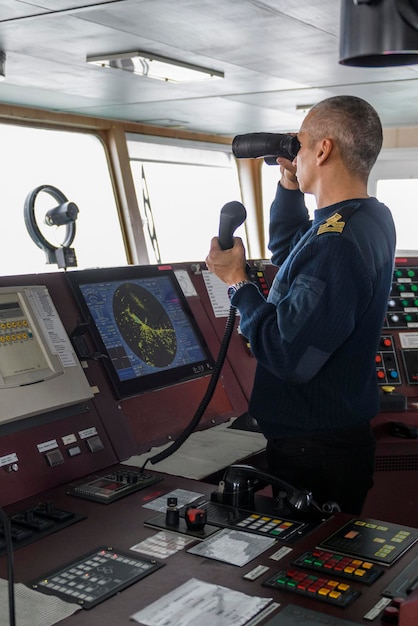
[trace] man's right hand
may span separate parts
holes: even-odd
[[[281,178],[280,183],[283,188],[291,190],[295,190],[299,189],[299,185],[296,174],[296,168],[291,161],[282,157],[277,157],[276,161],[280,167],[281,174]]]

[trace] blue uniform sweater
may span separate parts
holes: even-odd
[[[267,439],[357,426],[377,415],[379,405],[375,358],[381,334],[393,273],[396,234],[391,214],[387,207],[373,198],[346,201],[315,211],[313,223],[309,219],[301,192],[283,189],[279,184],[270,217],[270,246],[273,264],[280,266],[266,301],[254,284],[246,285],[236,292],[231,303],[239,309],[241,331],[248,340],[258,363],[249,409]]]

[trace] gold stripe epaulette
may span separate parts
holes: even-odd
[[[336,213],[328,218],[324,223],[320,225],[318,229],[317,234],[318,235],[325,233],[336,232],[341,233],[345,226],[346,222],[342,221],[342,214]]]

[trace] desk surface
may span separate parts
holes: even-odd
[[[285,569],[295,557],[312,548],[342,526],[351,517],[340,514],[322,523],[292,546],[293,550],[278,563],[268,558],[284,544],[278,541],[264,553],[242,568],[188,553],[183,550],[164,560],[166,566],[89,610],[81,610],[60,623],[66,626],[92,626],[115,625],[122,626],[131,624],[130,616],[192,578],[224,586],[254,596],[271,597],[281,605],[278,611],[290,604],[300,605],[312,610],[336,616],[362,624],[371,623],[362,617],[379,601],[381,592],[418,554],[417,543],[392,566],[385,569],[384,575],[369,587],[356,585],[363,593],[352,605],[344,609],[336,608],[315,600],[308,600],[292,593],[275,591],[261,586],[261,582],[269,575],[280,569]],[[144,522],[156,516],[156,511],[143,507],[146,503],[175,489],[180,488],[209,495],[214,486],[192,480],[168,475],[162,475],[163,481],[125,497],[109,505],[100,504],[67,495],[65,486],[52,490],[7,509],[8,514],[24,507],[34,506],[39,502],[53,502],[57,506],[87,516],[87,518],[29,545],[16,550],[14,555],[15,573],[15,582],[30,582],[88,552],[99,545],[104,545],[125,551],[140,541],[155,534],[157,530],[144,526]],[[243,575],[261,563],[270,568],[268,573],[255,581],[244,580]],[[0,577],[6,578],[6,556],[0,557]]]
[[[229,428],[237,418],[232,418],[228,422],[200,431],[193,432],[176,453],[153,465],[148,465],[146,468],[169,474],[200,480],[239,461],[263,451],[266,445],[266,438],[260,433]],[[132,466],[142,467],[147,460],[169,448],[173,441],[143,454],[130,457],[125,463]]]

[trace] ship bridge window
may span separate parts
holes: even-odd
[[[394,219],[397,235],[397,254],[403,254],[407,256],[416,256],[418,252],[418,234],[415,226],[418,222],[418,149],[414,148],[383,149],[370,175],[368,190],[369,195],[376,197],[390,208]],[[263,213],[266,243],[268,240],[269,213],[271,204],[275,194],[280,175],[279,167],[262,164],[262,174]],[[315,198],[310,194],[305,194],[305,202],[311,218],[316,207]],[[269,257],[269,250],[264,253]]]
[[[5,275],[57,271],[57,264],[47,264],[45,252],[36,245],[28,233],[24,219],[24,202],[29,193],[41,185],[57,187],[67,198],[78,206],[79,212],[76,224],[76,235],[71,247],[75,249],[79,269],[113,265],[127,265],[127,259],[110,175],[103,143],[98,137],[92,134],[5,124],[0,124],[0,168],[1,174],[0,197],[0,212],[2,231],[2,242],[0,248],[0,274]],[[47,210],[58,204],[49,194],[40,192],[35,201],[36,212],[43,218]],[[55,246],[56,227],[52,226],[48,241]],[[60,237],[56,245],[63,243]]]
[[[241,199],[237,169],[230,145],[216,144],[193,141],[171,140],[167,138],[127,133],[127,142],[130,161],[141,218],[144,225],[144,231],[150,263],[168,263],[194,261],[203,261],[209,249],[210,239],[218,234],[220,209],[228,202]],[[235,234],[241,237],[246,245],[245,229],[242,225]]]
[[[408,179],[381,179],[377,181],[377,185],[376,194],[379,200],[385,203],[391,210],[395,223],[397,235],[397,248],[398,252],[406,252],[408,256],[416,256],[418,249],[418,234],[416,226],[418,222],[418,178],[412,178]],[[413,255],[409,254],[411,252],[415,253]]]
[[[370,176],[369,183],[369,194],[375,196],[390,208],[395,222],[397,237],[397,255],[412,256],[418,256],[418,232],[416,226],[418,222],[418,148],[386,148],[382,150]],[[418,141],[418,136],[415,129],[407,129],[409,141]]]

